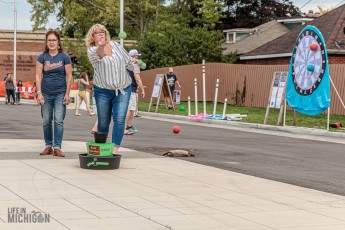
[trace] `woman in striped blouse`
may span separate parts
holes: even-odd
[[[93,79],[94,89],[94,94],[96,101],[98,120],[98,133],[108,133],[111,119],[113,115],[113,120],[112,141],[115,145],[113,153],[117,154],[124,134],[125,120],[131,93],[131,79],[126,69],[133,70],[132,60],[125,49],[121,45],[114,41],[111,41],[109,33],[103,25],[95,24],[89,30],[86,36],[86,44],[88,57],[94,69],[94,75]]]

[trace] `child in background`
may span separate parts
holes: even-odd
[[[16,100],[17,105],[20,105],[20,95],[22,91],[22,86],[23,88],[22,82],[20,79],[17,84]]]
[[[31,92],[33,95],[34,102],[34,106],[38,105],[37,100],[37,91],[36,82],[34,82],[34,84],[31,90]]]

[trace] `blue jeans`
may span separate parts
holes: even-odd
[[[17,102],[15,100],[15,93],[14,89],[6,89],[8,104],[13,103]],[[11,99],[12,97],[12,101]]]
[[[41,113],[43,120],[43,126],[44,138],[46,147],[61,148],[62,141],[64,129],[64,120],[66,112],[66,105],[63,105],[65,93],[52,96],[44,94],[43,95],[45,101],[41,108]],[[54,127],[53,129],[52,122],[54,117]]]
[[[112,141],[116,147],[120,147],[123,138],[125,125],[125,120],[131,93],[131,85],[124,89],[125,93],[124,96],[119,90],[117,97],[114,90],[105,89],[95,86],[94,87],[94,94],[96,102],[98,119],[98,132],[103,133],[109,133],[109,127],[111,119],[111,116],[113,116],[113,120]]]
[[[20,91],[16,92],[16,103],[20,103],[20,92],[18,92]]]

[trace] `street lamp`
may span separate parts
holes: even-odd
[[[16,48],[17,30],[17,0],[9,1],[0,0],[1,2],[6,3],[13,3],[14,7],[14,58],[13,68],[14,80],[14,84],[16,84],[16,69],[17,65],[16,58]]]

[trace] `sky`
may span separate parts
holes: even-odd
[[[32,8],[30,3],[29,5],[26,0],[17,0],[17,29],[20,30],[32,30],[32,26],[34,23],[30,21],[31,16],[31,12]],[[0,0],[0,29],[4,29],[13,30],[14,28],[14,7],[13,0]],[[48,28],[56,28],[58,25],[54,19],[54,17],[51,17],[49,21]],[[4,3],[4,1],[7,2],[12,2],[10,3]]]
[[[17,30],[31,30],[33,24],[30,20],[32,7],[26,0],[17,0]],[[300,7],[304,6],[308,1],[309,3],[301,9],[301,11],[307,13],[309,10],[318,11],[317,5],[324,9],[329,9],[333,7],[338,6],[345,3],[345,0],[291,0],[295,6]],[[6,2],[13,2],[13,0],[0,0],[0,29],[4,29],[13,30],[14,26],[14,3],[3,3]],[[59,25],[55,20],[54,16],[52,16],[49,21],[48,28],[55,28]]]
[[[330,9],[334,7],[337,7],[345,3],[345,1],[343,0],[302,0],[289,0],[292,1],[294,5],[300,8],[300,7],[304,7],[300,10],[305,13],[306,13],[310,10],[317,11],[317,12],[319,11],[317,6],[319,6],[323,9]],[[305,5],[306,4],[308,5]]]

